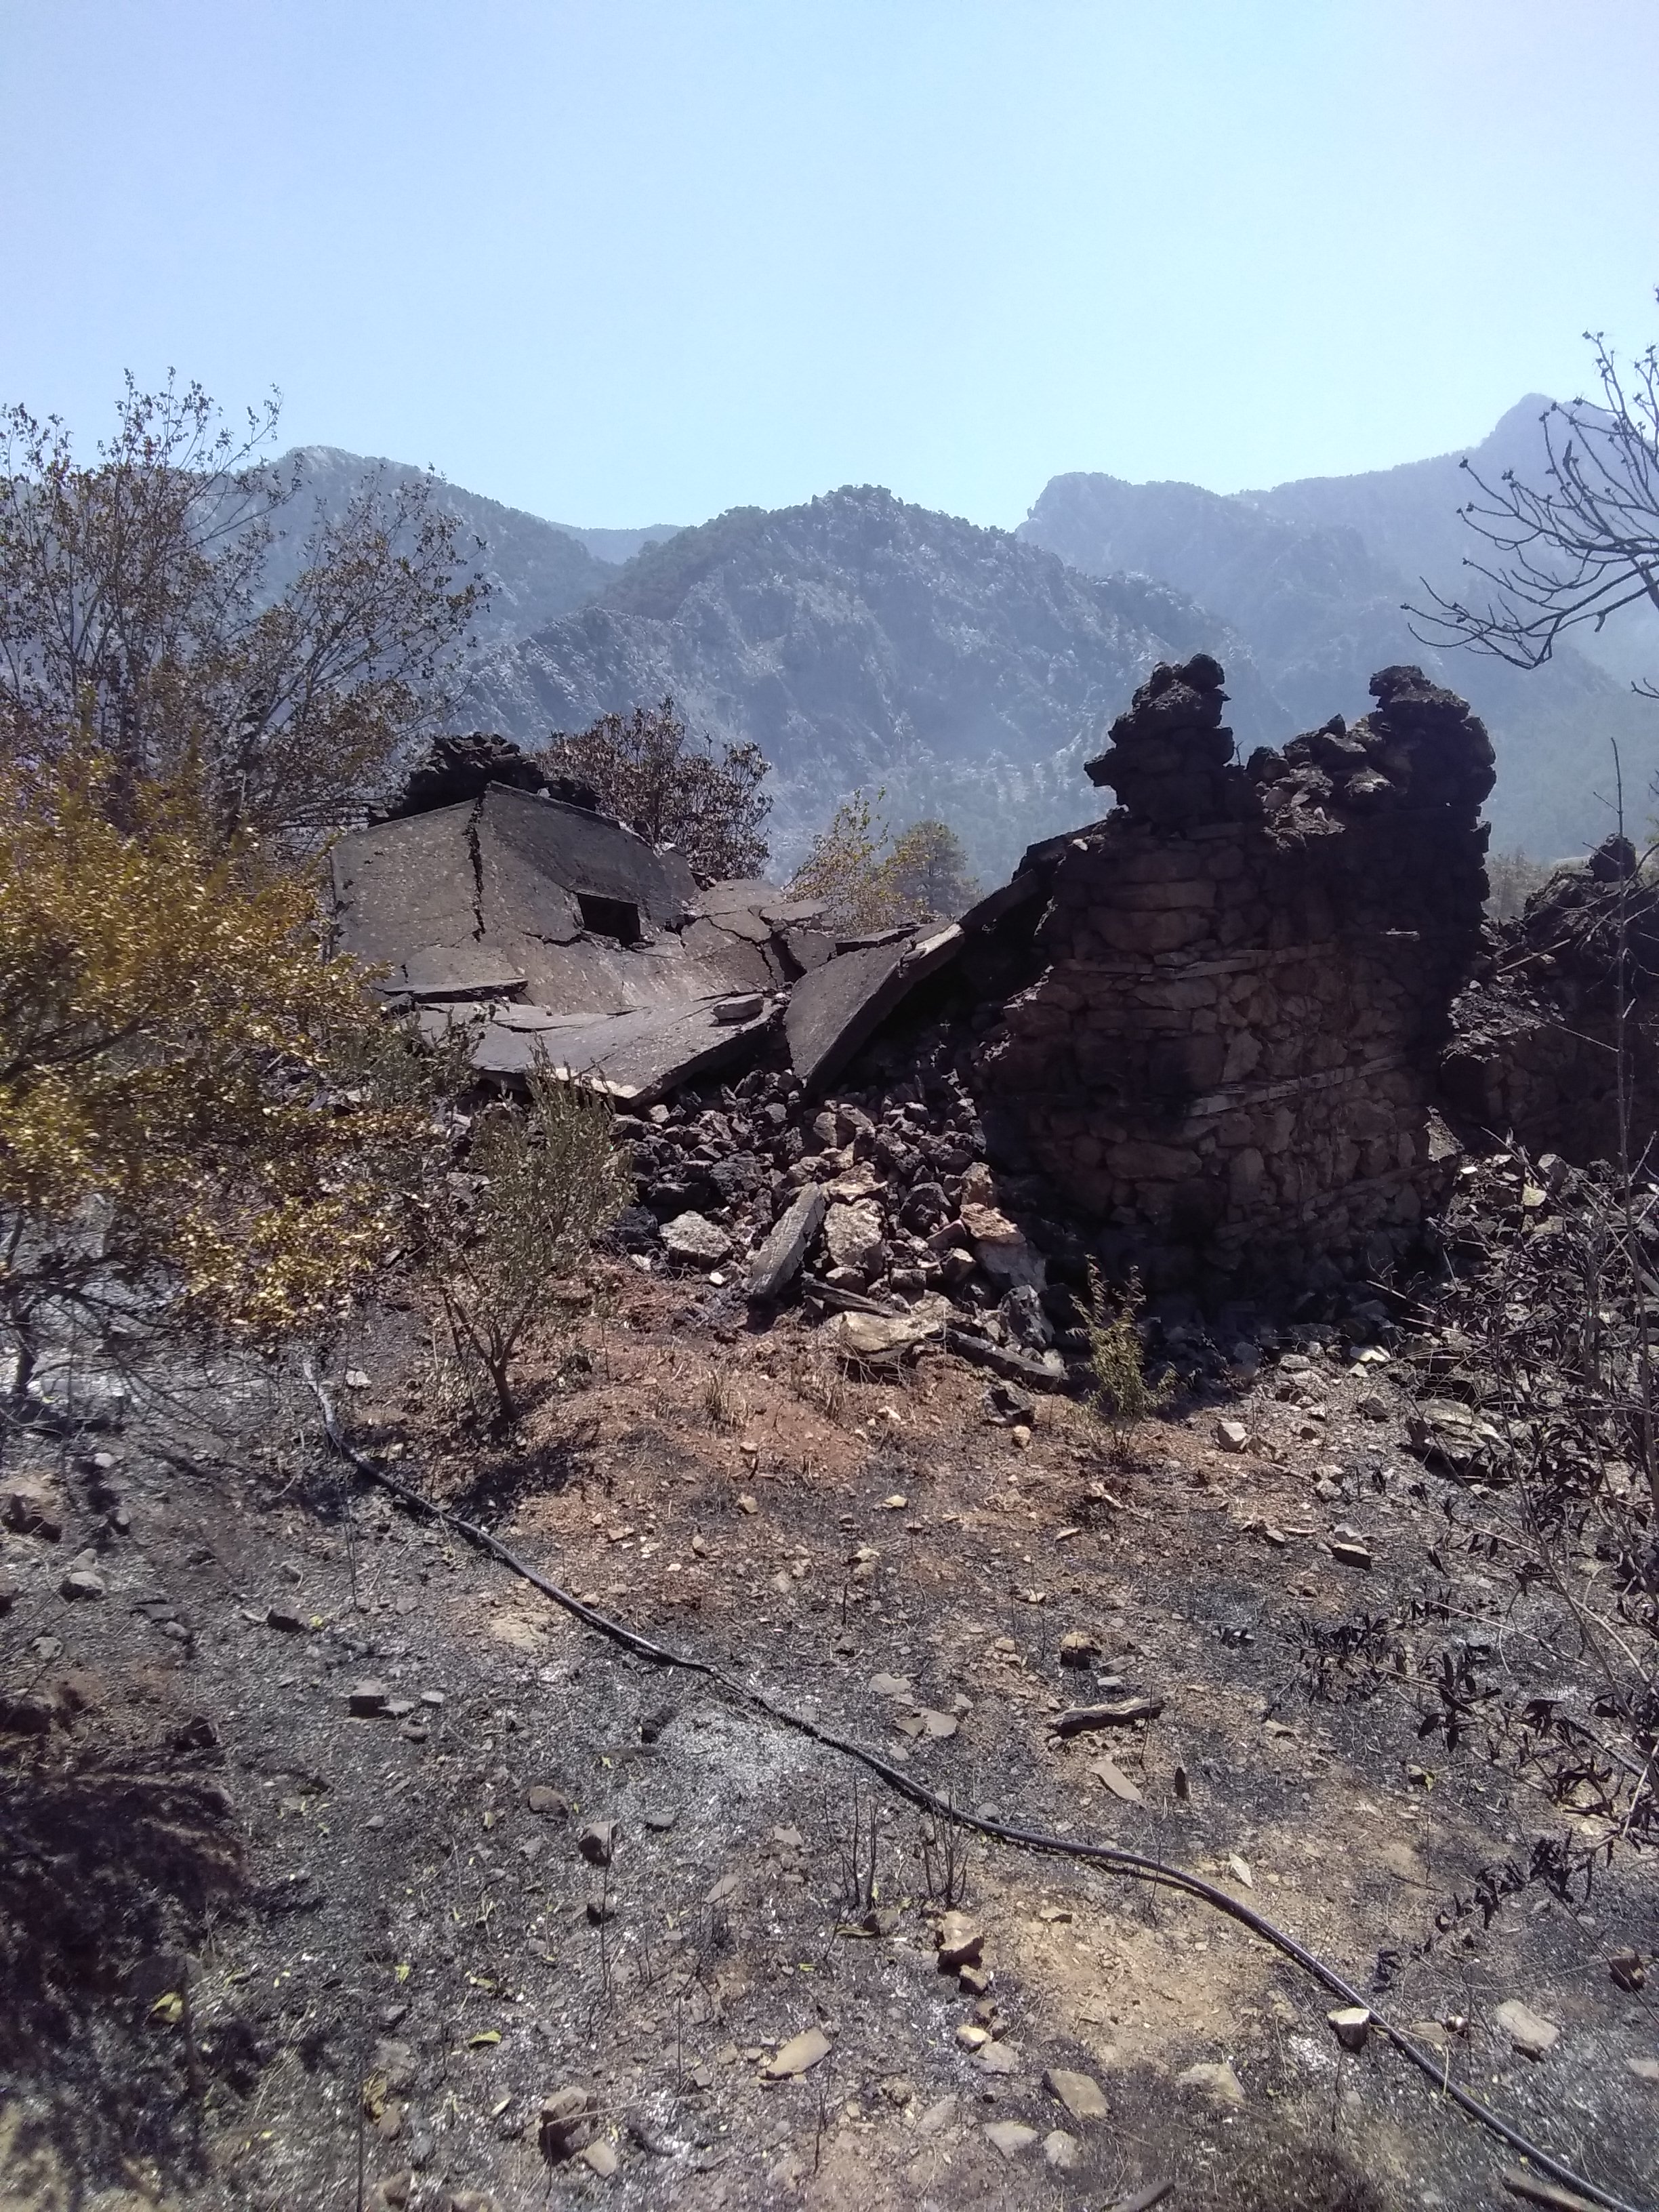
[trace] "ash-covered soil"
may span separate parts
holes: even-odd
[[[1373,2036],[1346,2054],[1325,2021],[1333,1999],[1273,1948],[1202,1905],[1070,1860],[1009,1850],[924,1815],[868,1773],[700,1678],[629,1656],[459,1536],[404,1510],[328,1454],[304,1389],[252,1370],[180,1377],[112,1429],[9,1436],[5,1459],[0,2206],[77,2209],[621,2206],[1090,2206],[1255,2207],[1456,2208],[1499,2202],[1508,2153]],[[1360,1347],[1318,1326],[1221,1346],[1227,1377],[1141,1428],[1118,1455],[1075,1399],[996,1400],[984,1373],[933,1348],[888,1375],[849,1375],[801,1316],[751,1332],[731,1289],[620,1261],[597,1269],[592,1304],[511,1449],[483,1443],[460,1418],[421,1314],[388,1307],[336,1361],[331,1380],[353,1438],[577,1595],[901,1765],[958,1805],[1066,1838],[1112,1841],[1211,1875],[1328,1960],[1522,2131],[1632,2204],[1652,2201],[1659,2062],[1652,1990],[1617,1962],[1659,1949],[1650,1863],[1553,1769],[1501,1753],[1475,1695],[1484,1678],[1595,1706],[1564,1599],[1515,1568],[1528,1552],[1512,1491],[1437,1473],[1407,1449],[1407,1420],[1449,1369],[1430,1341]],[[1157,1716],[1060,1737],[1061,1710],[1140,1696]],[[945,1909],[968,1968],[940,1969]]]

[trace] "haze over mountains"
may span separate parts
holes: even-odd
[[[1131,484],[1100,473],[1055,477],[1012,535],[914,507],[875,487],[846,488],[787,510],[737,509],[690,529],[591,530],[550,523],[447,484],[440,495],[483,548],[481,564],[496,586],[456,716],[465,726],[501,729],[526,744],[672,693],[692,726],[716,739],[754,738],[775,765],[774,857],[786,868],[849,790],[882,787],[895,825],[930,812],[951,821],[988,877],[1003,872],[1026,843],[1104,811],[1080,765],[1153,663],[1206,647],[1227,665],[1231,722],[1243,750],[1366,708],[1369,674],[1390,661],[1416,659],[1468,698],[1488,721],[1499,755],[1493,845],[1554,856],[1596,841],[1610,829],[1611,738],[1619,739],[1635,823],[1659,763],[1659,708],[1632,696],[1624,678],[1571,648],[1530,674],[1464,651],[1437,652],[1414,639],[1401,602],[1425,603],[1421,576],[1452,589],[1471,541],[1455,511],[1470,489],[1455,454],[1380,471],[1224,496],[1182,483]],[[1540,399],[1512,409],[1472,455],[1482,472],[1539,475]],[[332,448],[293,455],[323,507],[335,509],[372,464]],[[1629,625],[1599,650],[1625,672],[1647,641]]]

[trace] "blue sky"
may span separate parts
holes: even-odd
[[[1635,345],[1659,334],[1658,0],[0,0],[0,205],[6,238],[0,392],[94,433],[125,368],[151,381],[173,364],[231,404],[281,387],[286,436],[434,465],[461,484],[585,526],[695,520],[735,503],[781,504],[858,481],[986,522],[1016,523],[1052,473],[1075,468],[1234,487],[1385,465],[1473,441],[1523,392],[1579,388],[1589,325]]]

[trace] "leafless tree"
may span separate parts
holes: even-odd
[[[484,592],[428,478],[363,482],[340,514],[304,520],[298,574],[279,588],[269,560],[303,486],[298,470],[285,476],[262,457],[276,433],[279,404],[274,398],[234,428],[197,384],[143,393],[128,377],[112,434],[83,463],[60,418],[36,419],[21,405],[0,409],[0,720],[38,746],[83,735],[113,759],[119,788],[152,779],[190,782],[210,819],[227,838],[245,829],[302,838],[326,826],[371,788],[392,755],[441,702],[447,671]]]
[[[1465,459],[1462,464],[1476,493],[1460,511],[1490,550],[1464,562],[1474,580],[1467,598],[1444,597],[1425,584],[1432,605],[1408,609],[1416,635],[1427,644],[1466,644],[1527,669],[1547,662],[1562,635],[1587,623],[1597,631],[1621,609],[1644,602],[1659,616],[1659,349],[1650,346],[1626,368],[1601,333],[1585,333],[1595,356],[1602,402],[1552,403],[1540,417],[1544,450],[1541,482],[1528,484],[1510,469],[1490,483]],[[1659,698],[1659,683],[1645,679],[1633,687],[1645,696]]]

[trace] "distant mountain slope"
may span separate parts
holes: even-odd
[[[1499,781],[1489,807],[1497,843],[1554,855],[1605,836],[1613,819],[1601,798],[1613,786],[1609,738],[1619,738],[1637,821],[1647,811],[1642,794],[1659,767],[1659,711],[1632,697],[1626,687],[1571,648],[1532,674],[1462,650],[1436,652],[1414,639],[1401,603],[1423,600],[1419,574],[1454,580],[1468,541],[1453,510],[1468,482],[1449,456],[1366,477],[1313,480],[1267,493],[1224,496],[1180,483],[1130,484],[1104,475],[1064,475],[1046,487],[1019,534],[1093,575],[1136,570],[1169,580],[1237,628],[1289,721],[1280,735],[1364,707],[1369,673],[1390,661],[1417,660],[1471,701],[1489,723],[1498,753]],[[1509,414],[1480,453],[1493,469],[1535,462],[1536,418],[1544,403],[1527,401]]]
[[[1532,393],[1508,410],[1480,443],[1447,454],[1352,477],[1304,478],[1242,495],[1256,506],[1293,522],[1358,529],[1374,554],[1410,581],[1413,600],[1420,600],[1419,577],[1447,593],[1455,589],[1466,557],[1480,557],[1480,542],[1461,519],[1459,509],[1474,493],[1461,462],[1466,457],[1487,483],[1497,483],[1510,469],[1525,483],[1544,483],[1544,449],[1540,420],[1552,402]],[[1659,677],[1659,624],[1644,607],[1618,616],[1598,635],[1587,626],[1575,634],[1577,649],[1594,664],[1626,683],[1633,674]]]
[[[523,636],[599,594],[615,577],[618,562],[631,556],[651,532],[574,532],[438,480],[441,505],[460,520],[467,543],[483,541],[480,562],[495,589],[477,634],[484,641]],[[303,483],[300,496],[286,512],[287,537],[274,550],[273,571],[280,582],[298,566],[301,546],[319,507],[329,516],[339,514],[357,487],[377,471],[388,485],[428,474],[406,464],[370,459],[328,447],[295,448],[273,465],[283,478],[297,466]],[[583,541],[586,538],[626,546],[609,555]]]
[[[775,764],[774,848],[787,866],[849,789],[883,787],[896,823],[930,811],[951,820],[986,873],[1006,869],[1026,842],[1104,811],[1079,763],[1153,663],[1207,646],[1228,665],[1234,726],[1246,745],[1287,721],[1237,639],[1180,592],[1144,579],[1090,579],[1014,536],[903,504],[884,489],[847,488],[786,511],[738,509],[646,550],[613,578],[603,596],[518,644],[501,643],[483,656],[467,700],[468,717],[532,741],[671,692],[692,725],[720,738],[754,738]]]
[[[619,566],[631,560],[647,547],[679,534],[688,525],[652,525],[642,529],[584,528],[562,524],[554,526],[578,541],[599,562]]]

